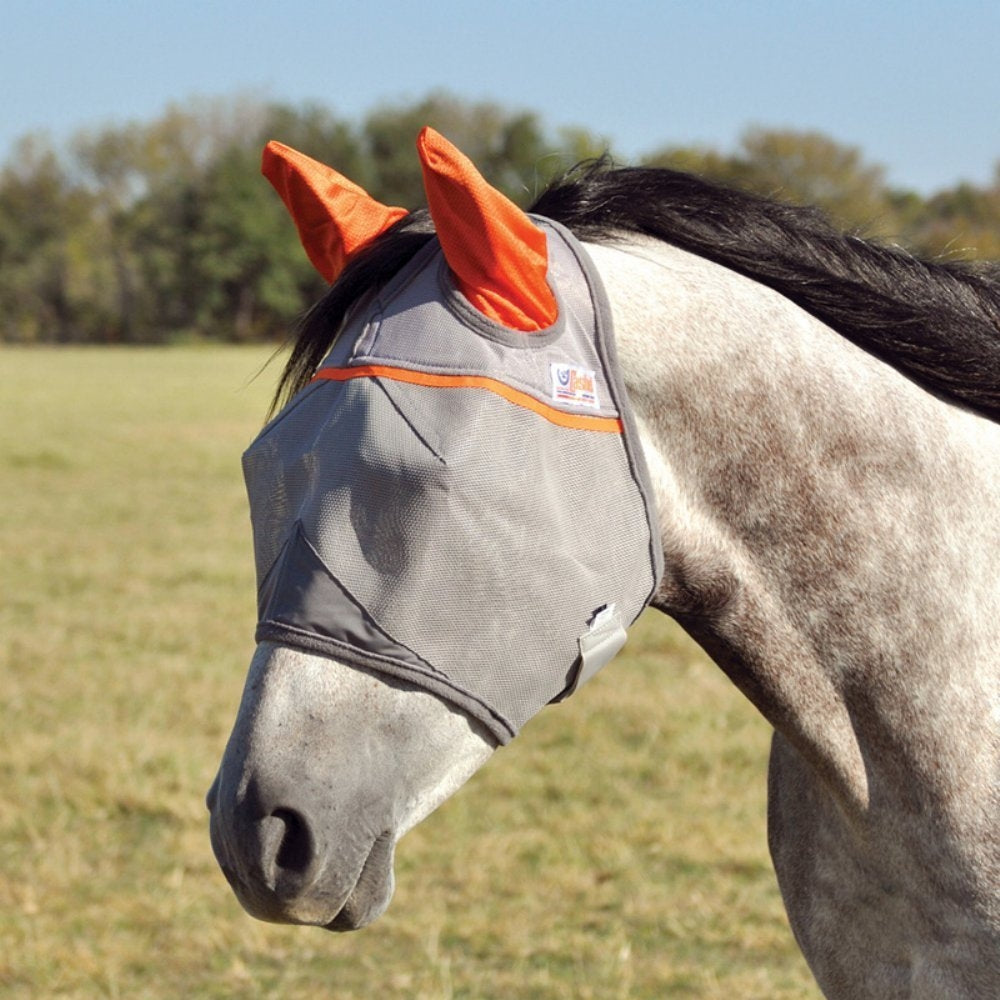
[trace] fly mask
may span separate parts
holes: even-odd
[[[561,225],[526,216],[484,182],[464,156],[428,129],[419,142],[436,237],[349,319],[315,377],[262,432],[244,456],[256,556],[259,609],[257,637],[326,655],[427,689],[477,719],[504,744],[543,706],[576,690],[623,646],[625,631],[653,594],[662,568],[651,489],[615,356],[610,314],[600,279],[582,246]],[[273,143],[264,169],[288,204],[352,198],[366,199],[375,236],[399,217],[327,169]],[[328,278],[366,241],[295,219],[314,264],[322,257]],[[500,276],[512,227],[530,236],[528,251],[517,234],[515,276]],[[540,260],[542,284],[525,296],[519,291],[537,278]]]

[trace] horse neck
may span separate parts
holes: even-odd
[[[654,479],[667,569],[655,604],[681,622],[780,732],[810,760],[848,807],[866,808],[870,767],[865,743],[905,729],[925,744],[948,719],[931,708],[959,675],[972,710],[977,697],[993,698],[987,671],[1000,646],[1000,603],[989,560],[1000,544],[1000,428],[926,393],[780,296],[716,265],[659,243],[627,250],[595,249],[611,300],[623,373],[640,423],[644,449]]]

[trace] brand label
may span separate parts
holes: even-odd
[[[595,409],[599,409],[595,372],[578,368],[567,364],[551,363],[552,397],[557,402],[571,404]]]

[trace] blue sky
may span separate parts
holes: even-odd
[[[728,152],[748,125],[815,129],[862,149],[867,161],[885,166],[891,183],[928,193],[963,179],[986,185],[1000,160],[1000,4],[995,0],[871,0],[821,3],[810,0],[636,0],[540,0],[405,2],[386,0],[351,2],[192,0],[42,0],[8,5],[0,30],[0,158],[6,159],[16,138],[32,130],[46,131],[58,142],[79,128],[155,118],[170,102],[243,93],[294,103],[320,100],[341,116],[357,120],[381,102],[407,102],[441,88],[469,101],[489,99],[511,108],[538,111],[547,126],[580,125],[611,139],[622,156],[634,157],[669,144],[706,144]]]

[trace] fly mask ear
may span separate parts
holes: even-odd
[[[366,191],[331,168],[281,143],[271,140],[264,149],[261,169],[284,202],[297,227],[301,242],[315,268],[328,283],[333,284],[351,257],[408,213],[405,209],[385,206],[370,196]]]
[[[530,333],[550,327],[558,316],[558,305],[547,280],[548,263],[546,235],[524,212],[486,182],[468,158],[435,131],[425,127],[417,141],[429,208],[443,252],[459,289],[479,312],[507,327]]]

